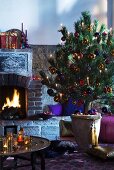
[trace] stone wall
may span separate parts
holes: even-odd
[[[8,121],[8,120],[3,121],[5,120],[0,121],[0,135],[4,135],[4,131],[5,127],[10,128],[10,130],[12,126],[12,129],[15,125],[17,128],[17,132],[19,131],[20,127],[23,127],[24,129],[25,135],[30,135],[44,137],[50,139],[48,140],[52,140],[59,139],[60,135],[59,122],[61,119],[64,120],[71,120],[69,116],[66,117],[53,117],[47,120],[41,120],[43,119],[35,120],[12,120]]]
[[[29,91],[29,116],[31,113],[35,114],[43,112],[44,109],[46,105],[51,104],[55,104],[55,103],[52,97],[50,97],[47,93],[47,87],[45,85],[41,86],[41,83],[37,80],[34,79],[31,83],[30,88],[33,87],[33,89],[30,93]],[[49,64],[47,60],[50,56],[50,55],[54,56],[54,54],[56,47],[55,45],[30,45],[31,48],[33,52],[33,59],[32,63],[33,63],[32,67],[32,71],[33,77],[35,76],[36,78],[39,77],[39,71],[42,70],[47,71]],[[36,110],[35,112],[33,108],[37,109]],[[37,98],[34,97],[37,96]],[[41,87],[41,92],[40,90]],[[39,106],[39,110],[38,108]]]

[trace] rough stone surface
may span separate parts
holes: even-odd
[[[59,122],[61,119],[64,120],[70,120],[72,119],[68,116],[64,116],[62,117],[53,117],[47,120],[27,120],[17,121],[19,120],[12,121],[14,120],[8,121],[3,121],[5,120],[0,121],[0,135],[4,135],[4,127],[8,126],[12,126],[12,128],[15,124],[17,127],[17,132],[22,126],[25,130],[25,134],[28,135],[39,136],[48,138],[50,140],[54,140],[58,138],[59,138]]]
[[[23,126],[25,134],[25,135],[36,136],[41,136],[41,126]]]

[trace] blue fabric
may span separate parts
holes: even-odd
[[[84,110],[84,106],[82,103],[79,107],[78,104],[73,104],[72,99],[69,99],[68,102],[63,104],[63,113],[61,113],[65,116],[69,116],[75,112],[77,110],[81,112],[85,111]],[[78,100],[76,100],[76,103],[78,103]]]
[[[61,116],[62,114],[62,105],[58,103],[59,104],[52,105],[48,105],[49,109],[52,114],[53,115],[57,116]]]

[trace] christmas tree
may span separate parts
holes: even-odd
[[[39,71],[42,78],[42,84],[48,87],[47,93],[54,98],[54,101],[62,103],[68,102],[69,98],[72,99],[73,104],[81,104],[85,106],[85,113],[88,113],[88,108],[91,102],[98,99],[106,99],[113,98],[113,86],[114,64],[114,44],[113,31],[106,28],[104,24],[100,25],[98,20],[94,20],[92,24],[91,14],[87,11],[83,11],[81,16],[79,20],[74,23],[74,32],[69,33],[66,27],[63,25],[59,31],[62,35],[61,39],[61,43],[57,45],[57,48],[53,57],[49,57],[48,61],[49,61],[50,65],[48,71],[49,72]]]

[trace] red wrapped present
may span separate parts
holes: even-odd
[[[8,48],[8,33],[4,32],[1,32],[0,35],[0,48]]]

